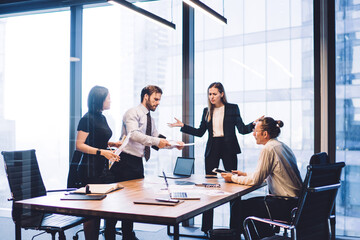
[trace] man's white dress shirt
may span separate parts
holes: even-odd
[[[158,146],[160,141],[158,137],[158,132],[155,126],[155,121],[151,116],[152,131],[150,136],[146,135],[147,115],[149,111],[144,105],[140,104],[135,107],[130,109],[124,114],[123,119],[122,133],[121,136],[131,134],[128,144],[124,147],[123,151],[134,156],[143,157],[144,151],[145,146]]]

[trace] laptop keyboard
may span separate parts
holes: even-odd
[[[187,193],[185,192],[172,192],[171,194],[171,198],[186,198],[187,197]]]

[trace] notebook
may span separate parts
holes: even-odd
[[[199,200],[200,198],[200,196],[199,195],[187,192],[174,192],[170,191],[169,185],[167,179],[167,177],[164,171],[162,172],[163,176],[167,189],[168,190],[170,199],[188,200]]]
[[[176,163],[174,169],[173,174],[166,174],[167,178],[172,179],[186,178],[190,177],[193,172],[194,164],[195,159],[193,158],[177,157]],[[160,177],[163,177],[163,175],[160,175]]]
[[[68,194],[61,197],[61,200],[101,200],[105,198],[107,196],[104,194],[89,195],[85,194]]]

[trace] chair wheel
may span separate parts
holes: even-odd
[[[73,240],[78,240],[79,237],[76,235],[77,236],[73,236]]]

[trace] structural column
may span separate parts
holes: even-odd
[[[194,9],[183,2],[183,48],[182,57],[183,63],[182,67],[183,77],[182,83],[183,87],[182,92],[183,100],[182,98],[183,113],[182,119],[184,123],[193,126],[194,124]],[[194,146],[184,148],[183,153],[183,157],[194,157]],[[183,141],[187,143],[194,141],[194,137],[187,134],[183,134]]]
[[[336,91],[336,74],[335,67],[336,61],[335,50],[335,0],[314,0],[314,103],[314,116],[315,120],[314,131],[315,129],[314,136],[315,144],[314,148],[315,152],[319,152],[323,151],[328,153],[331,162],[336,162],[335,158],[336,152]]]
[[[69,142],[69,160],[70,162],[75,149],[76,133],[78,123],[81,118],[82,94],[82,46],[83,6],[72,6],[71,9],[71,22],[70,45],[70,103]]]
[[[335,0],[313,0],[314,11],[314,82],[314,117],[315,121],[314,128],[314,149],[315,153],[322,152],[327,152],[331,163],[336,163],[336,67],[335,22]],[[330,217],[331,233],[331,239],[335,239],[335,217]],[[335,216],[335,209],[332,215]]]
[[[192,126],[194,125],[194,53],[194,9],[183,2],[183,40],[182,61],[183,65],[182,66],[183,70],[182,71],[183,76],[182,83],[183,87],[182,92],[183,99],[182,100],[183,111],[182,115],[182,119],[185,124]],[[194,145],[189,147],[184,147],[182,155],[185,157],[194,157]],[[184,143],[194,142],[194,136],[186,134],[183,134],[182,139]],[[185,226],[194,225],[194,219],[190,219],[182,223],[184,227]]]

